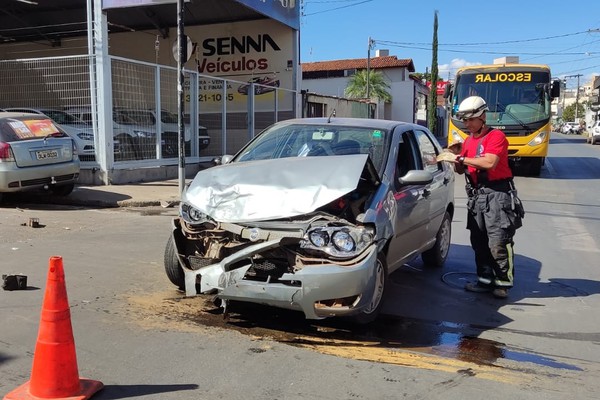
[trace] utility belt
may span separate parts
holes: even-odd
[[[468,196],[470,197],[475,196],[479,194],[484,194],[494,192],[502,192],[509,193],[514,190],[514,186],[512,183],[512,178],[506,178],[508,179],[503,179],[491,181],[487,181],[483,183],[479,184],[475,186],[468,182],[465,188]]]
[[[468,208],[471,209],[475,203],[475,197],[480,194],[487,194],[495,192],[503,192],[510,195],[511,203],[511,208],[519,218],[524,218],[525,212],[523,205],[517,194],[517,191],[512,178],[510,178],[492,181],[487,181],[484,183],[473,186],[470,177],[467,177],[467,183],[465,187],[469,199],[468,204]]]

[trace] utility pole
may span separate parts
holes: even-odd
[[[575,75],[569,75],[564,77],[567,78],[577,78],[577,88],[576,93],[575,112],[575,118],[573,119],[577,120],[578,112],[579,88],[580,90],[580,77],[584,75],[580,74],[577,74]]]
[[[565,108],[566,90],[566,79],[563,79],[562,82],[563,87],[561,87],[562,102],[562,106],[561,117],[564,122],[564,120],[563,116]]]
[[[180,195],[183,194],[185,187],[185,142],[184,131],[185,127],[184,122],[184,93],[183,89],[184,83],[184,64],[187,60],[184,54],[184,42],[187,38],[184,34],[184,0],[177,0],[177,45],[178,49],[177,56],[177,64],[178,78],[177,82],[178,100],[178,146],[179,164],[178,173],[179,189]],[[158,110],[159,114],[160,117],[160,110]]]
[[[368,44],[367,65],[367,73],[366,88],[367,110],[367,118],[370,118],[370,55],[371,49],[374,44],[374,40],[370,37],[368,39]]]

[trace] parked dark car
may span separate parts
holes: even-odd
[[[361,324],[374,320],[381,308],[389,274],[419,255],[428,266],[440,267],[445,261],[450,247],[451,223],[454,211],[454,170],[445,163],[435,161],[442,149],[427,128],[413,124],[371,119],[318,118],[289,120],[272,125],[247,144],[236,156],[222,156],[222,164],[199,172],[181,197],[180,216],[173,220],[172,234],[167,243],[164,257],[166,273],[173,284],[190,296],[200,293],[212,293],[225,302],[232,300],[253,302],[302,311],[308,320],[349,315]]]

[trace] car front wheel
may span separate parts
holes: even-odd
[[[451,237],[451,219],[450,214],[446,211],[441,225],[437,233],[435,245],[430,249],[422,253],[422,260],[426,265],[434,267],[442,267],[446,260],[449,252]]]
[[[373,293],[369,303],[368,307],[359,314],[358,314],[353,317],[353,321],[359,324],[367,324],[372,322],[376,319],[380,312],[382,307],[387,283],[387,269],[385,257],[384,253],[379,253],[376,261],[375,272],[375,281]]]
[[[164,257],[164,266],[166,274],[169,280],[180,290],[185,290],[185,275],[183,269],[180,264],[176,252],[176,250],[172,236],[170,236],[168,240],[165,248]]]

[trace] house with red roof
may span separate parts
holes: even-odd
[[[412,59],[400,59],[396,56],[390,56],[388,50],[377,50],[375,57],[367,58],[323,61],[302,63],[302,82],[301,87],[303,91],[330,96],[336,96],[340,98],[345,98],[344,92],[349,82],[351,76],[359,70],[366,70],[368,65],[370,69],[381,72],[390,87],[388,91],[392,97],[392,103],[379,102],[374,117],[379,118],[426,124],[426,109],[427,99],[430,89],[418,79],[410,74],[416,71]]]

